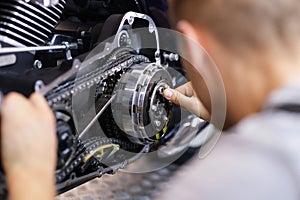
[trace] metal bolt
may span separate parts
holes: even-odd
[[[44,85],[43,81],[39,80],[35,82],[35,87],[34,85],[35,92],[40,92],[41,90],[44,86]]]
[[[157,52],[156,50],[155,54],[155,58],[160,58],[160,52]]]
[[[171,54],[164,53],[163,55],[165,59],[167,59],[172,62],[173,61],[178,61],[179,59],[179,55],[174,53],[169,53]]]
[[[39,60],[35,60],[33,64],[34,67],[38,69],[41,69],[42,67],[43,66],[41,61]]]
[[[159,93],[159,94],[163,95],[163,93],[166,88],[163,86],[162,86],[158,89]]]
[[[157,110],[157,106],[153,105],[152,104],[152,109],[155,113]]]
[[[166,123],[168,120],[169,120],[167,116],[164,116],[163,118]]]
[[[171,62],[172,61],[178,61],[179,60],[179,56],[180,55],[176,54],[171,53],[169,58]]]
[[[161,122],[157,120],[154,121],[156,122],[154,122],[157,127],[160,127],[161,126]]]

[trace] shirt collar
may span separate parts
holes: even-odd
[[[271,93],[268,98],[264,106],[263,105],[263,109],[271,109],[280,106],[292,104],[290,105],[299,105],[300,107],[300,81],[298,81],[290,84]]]

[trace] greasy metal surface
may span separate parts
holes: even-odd
[[[180,167],[175,164],[172,164],[167,167],[153,172],[137,174],[130,173],[118,171],[115,175],[105,175],[101,178],[93,180],[79,187],[61,195],[56,198],[56,200],[150,200],[157,196],[163,190],[167,187],[167,183],[172,176],[172,174]]]

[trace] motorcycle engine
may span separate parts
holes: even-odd
[[[129,0],[59,0],[57,4],[46,8],[40,1],[4,0],[0,3],[0,90],[5,94],[12,91],[16,91],[28,96],[35,91],[43,94],[47,100],[56,117],[57,124],[58,152],[58,160],[56,174],[58,192],[63,192],[94,178],[107,173],[112,173],[139,158],[145,153],[155,150],[166,138],[170,138],[169,132],[176,124],[174,105],[162,97],[163,90],[174,86],[173,79],[168,70],[170,66],[178,67],[178,56],[159,49],[159,36],[157,32],[157,25],[168,27],[168,21],[165,14],[157,8],[149,7],[145,1]],[[7,191],[4,182],[5,176],[0,174],[0,195]],[[143,49],[142,40],[153,41],[155,48],[149,49]]]

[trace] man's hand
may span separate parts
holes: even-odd
[[[196,115],[207,121],[211,120],[210,119],[210,115],[206,108],[204,106],[196,95],[196,94],[191,83],[192,82],[189,82],[185,84],[175,89],[176,90],[170,89],[166,89],[164,92],[164,97],[177,105],[178,105]]]
[[[52,112],[44,98],[44,97],[38,94],[34,94],[28,99],[19,94],[11,93],[4,98],[1,113],[1,151],[3,168],[6,173],[7,177],[8,186],[11,198],[16,200],[21,199],[53,199],[55,192],[55,171],[57,152],[57,146],[55,126],[55,119]]]

